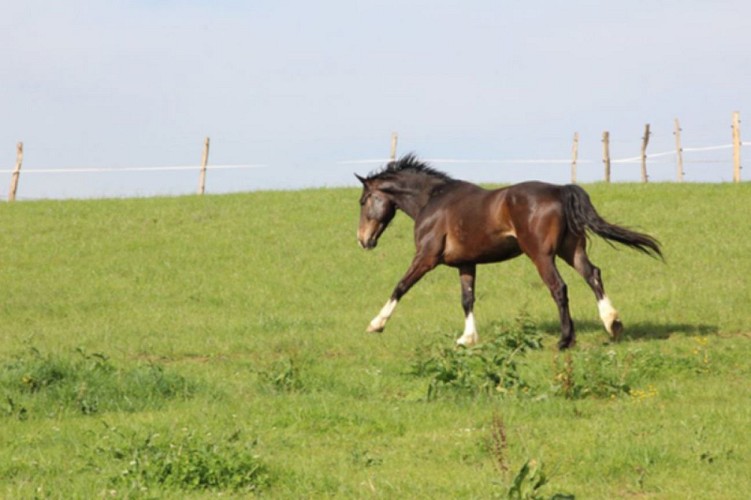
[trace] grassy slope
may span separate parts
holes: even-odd
[[[514,469],[531,457],[543,461],[555,472],[548,493],[567,490],[583,498],[641,495],[670,498],[742,497],[751,487],[747,466],[751,451],[746,429],[751,417],[748,356],[751,315],[748,203],[751,185],[588,185],[594,203],[607,219],[651,232],[663,242],[667,265],[593,240],[591,258],[602,270],[606,288],[627,325],[627,341],[607,346],[590,290],[571,269],[563,269],[579,334],[577,353],[604,353],[645,365],[639,391],[629,396],[572,401],[553,395],[549,388],[557,371],[555,306],[529,263],[523,259],[479,269],[477,315],[481,335],[524,312],[545,332],[545,350],[532,354],[523,370],[537,389],[535,397],[423,401],[427,381],[407,375],[418,349],[433,341],[449,342],[463,327],[456,271],[444,267],[431,273],[405,297],[383,336],[362,333],[412,258],[411,222],[401,214],[371,254],[356,246],[357,191],[344,189],[183,198],[19,203],[0,206],[0,336],[0,363],[35,349],[55,356],[73,357],[76,348],[106,354],[122,368],[154,362],[210,388],[190,399],[135,413],[32,415],[27,421],[0,415],[0,496],[89,496],[121,490],[107,482],[122,465],[96,451],[107,438],[106,425],[131,432],[171,432],[187,429],[218,434],[234,428],[258,439],[256,451],[277,475],[269,493],[280,496],[485,497],[498,492],[499,475],[488,447],[493,413],[502,414],[508,436],[507,460]],[[264,381],[291,360],[296,389],[286,392],[272,391]]]

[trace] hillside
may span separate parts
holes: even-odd
[[[489,344],[509,333],[539,342],[510,365],[508,391],[459,387],[435,381],[434,363],[456,363],[474,371],[490,350],[453,354],[452,343],[463,327],[457,271],[442,267],[430,274],[405,297],[383,335],[363,333],[410,262],[412,250],[411,220],[400,213],[372,253],[361,250],[355,241],[359,190],[329,189],[197,197],[28,202],[0,205],[0,399],[0,497],[201,496],[213,491],[261,491],[272,497],[503,497],[522,465],[531,458],[550,478],[542,493],[568,492],[584,499],[628,496],[741,498],[751,487],[746,467],[751,453],[746,431],[751,415],[749,379],[751,343],[750,185],[601,184],[585,186],[604,218],[655,235],[663,244],[666,263],[593,239],[590,257],[602,270],[605,287],[625,321],[625,340],[612,345],[599,324],[594,297],[578,275],[561,263],[580,342],[569,355],[555,352],[558,325],[555,304],[526,258],[478,269],[476,314],[480,336]],[[169,455],[169,450],[183,447],[192,453]]]

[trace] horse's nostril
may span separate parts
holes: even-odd
[[[364,241],[362,239],[358,238],[358,243],[361,249],[370,250],[374,248],[375,247],[377,243],[377,239],[371,238]]]

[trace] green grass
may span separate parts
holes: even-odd
[[[413,252],[411,220],[399,214],[374,252],[362,252],[355,242],[358,190],[340,189],[152,199],[21,202],[0,207],[0,498],[190,498],[259,495],[275,498],[504,498],[525,463],[537,464],[549,481],[528,496],[568,493],[580,498],[745,498],[751,490],[749,424],[751,420],[751,300],[748,209],[751,185],[586,185],[599,212],[609,220],[649,232],[663,242],[666,264],[594,239],[590,253],[626,326],[625,339],[611,344],[599,322],[593,294],[574,271],[561,264],[579,340],[571,353],[557,353],[557,311],[531,264],[524,258],[478,269],[476,316],[485,347],[473,354],[450,349],[463,327],[457,271],[437,268],[404,297],[383,335],[363,333],[408,265]],[[501,336],[508,334],[542,340],[542,348],[528,348],[509,368]],[[494,392],[486,373],[501,366],[512,384]],[[431,383],[452,370],[465,373],[428,397]]]

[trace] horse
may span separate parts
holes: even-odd
[[[663,258],[659,241],[653,237],[606,221],[599,215],[585,190],[576,184],[560,185],[531,181],[492,190],[461,180],[457,180],[421,161],[413,154],[408,154],[365,177],[355,174],[363,186],[359,203],[361,207],[357,237],[360,247],[372,251],[399,209],[413,219],[416,251],[410,266],[393,290],[389,299],[367,327],[367,332],[382,332],[401,298],[427,273],[441,264],[458,269],[461,287],[461,299],[466,327],[456,343],[468,347],[479,342],[474,315],[476,265],[508,260],[524,254],[533,262],[542,280],[547,286],[558,308],[561,332],[558,346],[561,351],[575,345],[574,324],[569,312],[567,287],[556,266],[556,257],[560,257],[582,276],[594,293],[605,330],[617,341],[623,330],[623,322],[604,289],[600,270],[587,257],[587,244],[590,233],[634,249],[656,258]]]

